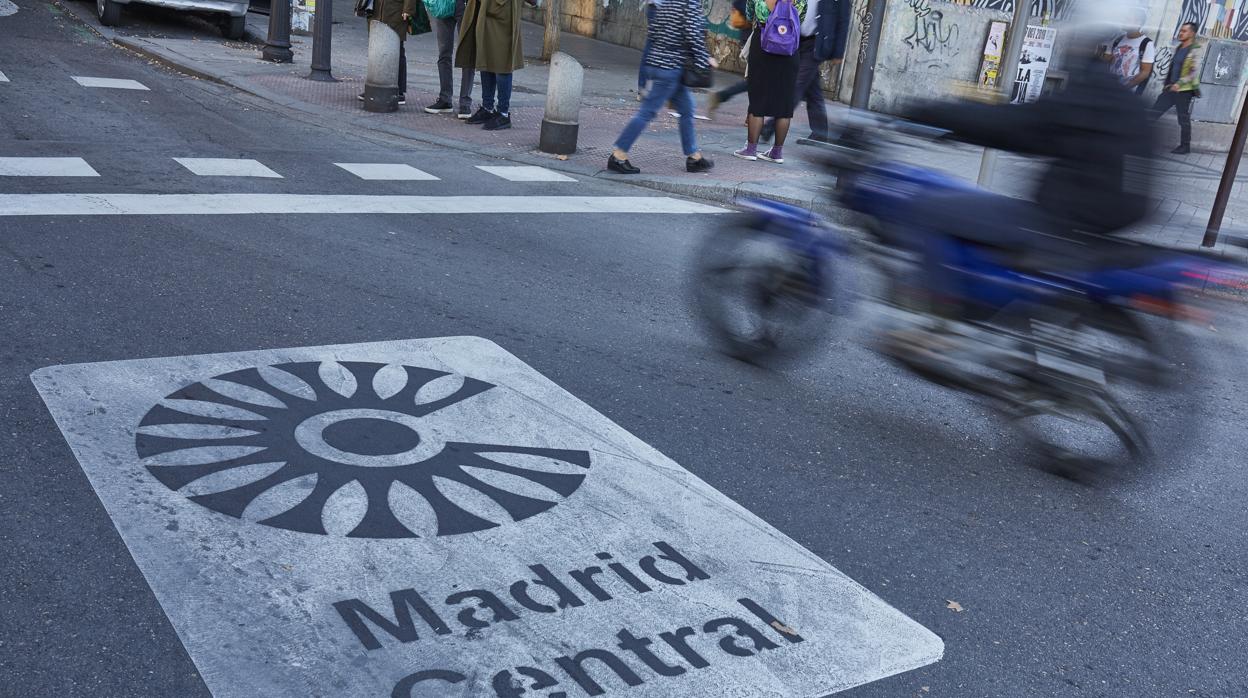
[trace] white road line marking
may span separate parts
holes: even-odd
[[[694,214],[701,213],[727,213],[728,209],[665,197],[512,196],[382,196],[291,194],[0,194],[0,216],[165,215],[312,214],[463,214],[621,213]]]
[[[47,177],[98,177],[99,175],[84,159],[76,157],[0,157],[0,176]]]
[[[406,164],[374,163],[333,163],[337,166],[365,180],[423,181],[436,181],[440,178]]]
[[[771,696],[814,698],[935,662],[944,654],[942,639],[503,348],[485,338],[461,336],[53,366],[35,372],[31,379],[214,697],[303,696],[315,693],[390,696],[535,696],[534,685],[572,695],[658,697]],[[745,464],[780,456],[743,447],[736,459]]]
[[[127,79],[108,78],[77,76],[70,77],[80,85],[84,87],[119,89],[149,91],[147,87],[138,81]]]
[[[10,82],[9,78],[1,71],[0,72],[0,82]]]
[[[254,159],[208,158],[172,158],[196,175],[205,176],[249,177],[272,178],[282,178],[282,176]]]
[[[477,168],[488,173],[509,181],[520,182],[574,182],[578,180],[539,166],[477,166]]]
[[[0,17],[12,15],[16,13],[19,8],[14,3],[9,0],[0,0]],[[0,80],[1,83],[5,80]]]

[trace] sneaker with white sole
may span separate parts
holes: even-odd
[[[756,149],[753,149],[747,146],[747,147],[733,152],[733,156],[750,161],[755,161],[759,159]]]
[[[424,108],[424,112],[432,114],[438,114],[451,113],[454,109],[452,105],[446,100],[439,99],[432,104]]]
[[[770,150],[766,152],[761,152],[757,154],[757,159],[773,163],[780,164],[784,163],[783,157],[773,156]]]

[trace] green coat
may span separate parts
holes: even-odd
[[[402,14],[414,15],[416,10],[416,3],[422,0],[374,0],[373,12],[369,18],[389,25],[399,35],[400,41],[404,40],[407,34],[408,23],[402,18]]]
[[[1200,87],[1200,70],[1203,64],[1204,54],[1204,45],[1194,41],[1189,50],[1181,67],[1181,74],[1177,81],[1178,91],[1198,91]]]
[[[522,0],[467,0],[459,35],[459,42],[455,60],[456,66],[496,73],[511,73],[523,67],[523,57],[520,22]]]

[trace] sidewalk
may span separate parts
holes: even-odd
[[[643,174],[626,177],[605,172],[605,162],[615,139],[636,110],[636,75],[640,52],[565,32],[561,36],[561,49],[579,60],[585,68],[578,151],[564,160],[536,151],[549,70],[539,58],[543,28],[527,22],[521,25],[527,66],[516,73],[510,131],[491,132],[465,125],[451,115],[428,115],[422,109],[437,97],[436,40],[433,33],[407,39],[409,85],[406,105],[391,114],[365,113],[356,97],[363,89],[367,60],[366,22],[352,14],[353,1],[334,2],[332,69],[339,83],[309,81],[312,37],[292,36],[294,64],[272,64],[260,60],[257,40],[267,34],[267,16],[248,15],[248,30],[253,42],[229,42],[210,34],[201,39],[138,37],[97,25],[92,4],[67,0],[61,6],[111,41],[194,76],[223,83],[345,130],[370,130],[499,158],[539,165],[585,177],[613,178],[671,193],[723,202],[742,196],[765,196],[834,214],[817,150],[795,142],[809,133],[803,108],[795,115],[783,165],[735,159],[730,153],[744,144],[747,98],[743,95],[720,107],[712,121],[697,121],[699,144],[717,166],[708,174],[685,173],[676,119],[663,111],[629,154]],[[1197,151],[1185,157],[1167,155],[1157,160],[1167,175],[1157,218],[1139,231],[1147,239],[1173,244],[1198,245],[1225,155]],[[973,182],[977,177],[982,148],[930,147],[905,149],[902,156],[914,164],[939,168]],[[1036,164],[1007,155],[999,159],[996,191],[1017,196],[1028,188]],[[1248,220],[1248,197],[1243,196],[1245,172],[1232,198],[1225,229],[1235,229],[1237,220]],[[715,75],[717,88],[736,82],[740,76],[723,73]],[[829,103],[833,118],[845,107]],[[474,105],[480,100],[479,81],[474,88]],[[699,112],[704,108],[706,96],[699,94]]]

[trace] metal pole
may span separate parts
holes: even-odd
[[[1212,247],[1216,245],[1226,209],[1237,175],[1239,163],[1243,156],[1245,148],[1245,142],[1248,137],[1248,97],[1243,103],[1230,149],[1202,244],[1205,247]]]
[[[1026,33],[1026,26],[1030,18],[1031,0],[1015,0],[1013,20],[1008,32],[1003,65],[997,87],[998,92],[1005,95],[1007,99],[1012,95],[1013,86],[1017,79],[1017,72]],[[978,178],[978,185],[982,188],[990,188],[993,180],[998,154],[996,150],[985,148],[982,158]]]
[[[293,61],[293,53],[291,49],[290,36],[291,21],[290,12],[290,0],[272,0],[270,10],[268,32],[265,45],[262,51],[262,59],[278,63],[288,63]]]
[[[331,72],[332,10],[333,0],[319,0],[315,10],[313,32],[313,45],[311,61],[311,71],[308,78],[315,81],[336,82]]]
[[[882,22],[886,1],[882,0],[867,0],[867,4],[860,18],[862,33],[851,99],[851,107],[858,109],[866,109],[869,102],[881,33]]]

